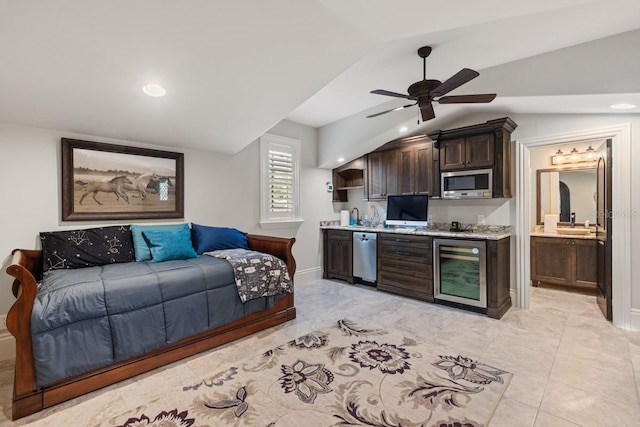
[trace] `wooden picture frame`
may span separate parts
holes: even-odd
[[[184,218],[184,153],[179,153],[72,139],[62,138],[62,221],[145,219]]]

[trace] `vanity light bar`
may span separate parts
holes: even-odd
[[[580,163],[584,163],[595,162],[597,158],[595,150],[590,146],[584,152],[580,152],[574,147],[569,154],[565,154],[559,149],[551,158],[551,165],[562,165]]]

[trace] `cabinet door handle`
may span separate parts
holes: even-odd
[[[406,256],[410,256],[411,254],[412,253],[401,251],[396,251],[396,254],[399,255]]]
[[[399,269],[406,270],[411,270],[411,267],[399,265],[394,266]]]
[[[394,240],[397,242],[404,243],[408,243],[411,241],[407,239],[403,239],[397,238]]]

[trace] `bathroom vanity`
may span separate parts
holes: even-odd
[[[533,286],[537,286],[541,283],[554,285],[563,287],[567,289],[595,291],[597,279],[597,242],[594,234],[572,236],[567,234],[537,233],[531,233],[531,278]]]

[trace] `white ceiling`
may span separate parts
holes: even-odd
[[[240,1],[96,0],[0,0],[0,121],[180,148],[195,148],[232,154],[238,152],[284,118],[323,129],[349,128],[349,145],[370,138],[359,128],[390,128],[418,111],[390,113],[375,124],[360,119],[368,114],[407,103],[403,100],[369,94],[370,89],[384,89],[404,93],[409,85],[422,78],[422,63],[415,50],[426,44],[434,49],[427,61],[427,77],[443,81],[465,66],[479,71],[481,76],[451,94],[498,92],[498,97],[491,105],[435,105],[438,119],[465,111],[512,113],[609,113],[608,104],[620,101],[640,103],[640,2],[636,0],[467,0],[452,2],[425,0],[249,0]],[[140,89],[147,82],[157,82],[167,89],[165,98],[149,98]],[[320,164],[326,164],[331,152],[320,156]]]

